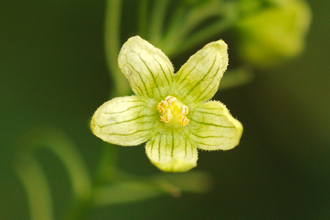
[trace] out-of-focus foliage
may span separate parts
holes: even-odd
[[[274,1],[267,1],[267,5],[263,7],[262,1],[246,1],[241,1],[242,17],[237,25],[237,30],[239,41],[238,52],[244,61],[258,67],[266,67],[273,66],[295,56],[299,55],[305,47],[306,41],[306,36],[308,32],[311,21],[311,10],[306,1],[302,0]]]
[[[218,93],[216,99],[222,100],[243,123],[245,131],[241,144],[231,152],[200,152],[199,166],[196,171],[207,170],[214,179],[214,190],[202,195],[184,194],[178,198],[164,196],[138,202],[106,206],[84,214],[82,219],[229,219],[259,219],[276,220],[280,219],[325,220],[330,218],[330,171],[329,167],[330,155],[330,105],[329,100],[330,62],[329,51],[330,45],[329,0],[308,1],[313,11],[313,21],[307,40],[305,53],[284,66],[276,66],[273,70],[256,71],[253,83]],[[1,120],[0,189],[0,218],[8,220],[29,219],[27,192],[13,170],[14,155],[18,149],[17,140],[35,125],[48,124],[58,127],[70,137],[83,157],[90,173],[94,173],[99,163],[102,143],[90,133],[88,125],[91,116],[97,107],[109,98],[108,92],[113,85],[109,78],[104,51],[104,1],[63,1],[20,0],[5,2],[0,9],[0,26],[2,31],[0,35],[0,116]],[[59,159],[43,147],[34,155],[44,169],[44,176],[49,182],[53,199],[55,218],[60,219],[70,206],[72,188],[67,171]],[[145,158],[144,147],[120,148],[116,158],[119,168],[142,177],[151,176],[152,182],[159,185],[157,171]],[[121,43],[126,41],[128,37],[137,34],[137,26],[134,22],[138,16],[137,9],[139,1],[125,0],[123,6]],[[228,78],[236,69],[241,70],[235,37],[231,33],[210,37],[216,39],[221,38],[229,43],[229,60]],[[121,185],[115,185],[103,192],[132,190],[137,198],[142,195],[135,190],[137,185],[128,181]],[[267,7],[271,1],[247,1],[252,5],[244,9],[247,14],[259,7]],[[179,187],[182,182],[178,176],[161,183],[164,188],[175,185]],[[175,69],[179,68],[191,53],[179,55],[173,62]],[[112,201],[99,198],[98,202],[104,204]],[[158,194],[152,190],[142,196]],[[137,181],[144,190],[147,185],[141,184],[139,177]],[[197,181],[192,186],[202,189]],[[201,48],[197,45],[190,50],[196,51]],[[174,196],[179,192],[170,187]],[[123,202],[132,197],[122,197]],[[183,183],[192,180],[185,177]]]

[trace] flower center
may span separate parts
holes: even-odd
[[[175,97],[171,96],[167,96],[164,100],[159,103],[158,102],[157,108],[162,115],[163,116],[160,116],[161,121],[165,122],[166,123],[170,123],[174,125],[178,125],[179,124],[183,126],[187,125],[189,123],[189,119],[184,115],[188,115],[188,107],[180,102]]]

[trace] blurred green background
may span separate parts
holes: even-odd
[[[226,152],[200,152],[197,170],[207,170],[215,179],[214,190],[203,195],[185,194],[179,198],[166,196],[140,202],[101,208],[91,212],[85,219],[270,219],[330,219],[330,57],[329,53],[330,45],[329,1],[315,0],[310,2],[313,12],[313,20],[305,53],[293,61],[269,70],[256,72],[255,80],[244,86],[218,92],[214,99],[221,100],[243,124],[245,129],[240,145],[233,150]],[[51,125],[59,128],[67,134],[79,148],[85,159],[91,172],[95,170],[103,142],[90,133],[88,125],[91,116],[98,106],[107,100],[111,85],[104,55],[103,36],[105,1],[51,0],[44,1],[38,0],[3,0],[0,9],[0,116],[1,120],[0,147],[0,219],[13,220],[28,219],[29,213],[25,189],[13,170],[13,159],[20,137],[36,125]],[[55,156],[46,150],[39,150],[36,156],[43,165],[52,188],[56,217],[62,216],[70,204],[70,184],[64,167]],[[160,172],[147,160],[143,146],[119,149],[118,166],[125,170],[138,175],[148,175]],[[124,1],[122,42],[136,33],[134,23],[136,14],[135,9],[137,1]],[[187,54],[173,61],[176,71],[191,54]],[[219,36],[229,43],[234,42],[226,36]]]

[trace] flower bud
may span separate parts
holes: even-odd
[[[237,29],[239,37],[238,52],[244,61],[258,67],[264,67],[273,66],[289,58],[295,57],[303,51],[305,44],[305,39],[310,25],[311,17],[311,11],[309,6],[304,0],[291,0],[283,1],[277,0],[273,6],[250,13],[246,15],[238,22]]]

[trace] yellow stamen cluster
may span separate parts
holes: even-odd
[[[180,124],[183,126],[187,125],[189,123],[189,119],[184,115],[188,115],[188,107],[180,102],[175,97],[171,96],[167,96],[163,102],[162,100],[159,104],[158,102],[157,108],[162,115],[163,116],[160,116],[161,121],[162,121],[166,123],[172,123],[173,125]]]

